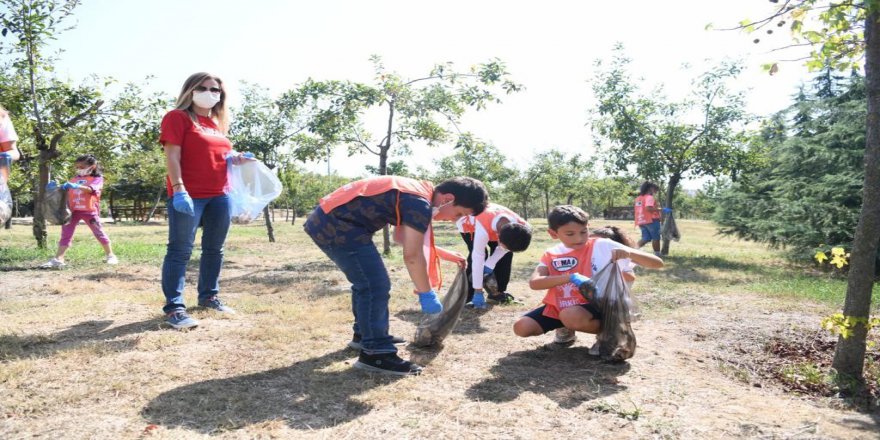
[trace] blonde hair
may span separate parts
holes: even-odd
[[[216,121],[219,128],[223,134],[227,134],[229,126],[228,115],[226,104],[226,94],[223,82],[219,77],[205,72],[198,72],[190,76],[184,83],[175,105],[176,109],[186,111],[194,122],[198,121],[197,116],[192,107],[193,103],[192,98],[193,91],[206,80],[212,79],[219,84],[221,91],[220,100],[211,110],[211,117]]]

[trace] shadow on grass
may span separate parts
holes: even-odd
[[[674,256],[664,256],[665,267],[656,273],[660,276],[670,279],[688,282],[701,283],[714,281],[714,277],[705,273],[706,270],[713,270],[729,272],[753,274],[757,276],[763,276],[771,274],[772,268],[763,265],[741,262],[717,256]]]
[[[159,325],[155,319],[127,324],[108,329],[113,322],[112,320],[99,320],[85,321],[62,331],[48,335],[6,335],[0,336],[0,359],[7,360],[29,357],[47,357],[61,351],[74,349],[97,343],[107,344],[102,349],[113,351],[128,350],[135,345],[137,341],[115,339],[132,334],[160,330]]]
[[[349,368],[326,370],[332,364],[351,359],[352,351],[343,349],[314,358],[304,360],[287,367],[242,376],[205,381],[176,388],[163,393],[148,403],[141,413],[148,423],[174,428],[190,429],[206,434],[213,434],[267,421],[284,420],[291,428],[303,430],[321,429],[348,422],[369,413],[373,406],[356,399],[373,388],[389,385],[402,377],[353,371]]]
[[[629,363],[613,364],[605,363],[597,357],[588,355],[588,347],[578,347],[563,349],[545,346],[532,350],[514,352],[503,358],[490,371],[493,377],[476,384],[466,391],[466,395],[473,400],[500,403],[512,401],[525,391],[544,395],[558,403],[561,408],[574,408],[585,402],[623,391],[626,387],[619,384],[617,377],[626,374],[630,368]]]

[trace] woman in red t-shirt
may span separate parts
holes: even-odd
[[[211,74],[201,72],[192,75],[185,81],[176,103],[176,108],[165,115],[161,124],[160,142],[166,155],[167,177],[169,240],[162,268],[162,287],[166,300],[163,310],[167,316],[166,323],[175,328],[186,328],[198,325],[197,321],[187,314],[183,298],[186,266],[192,252],[196,231],[199,225],[203,227],[198,287],[198,306],[234,314],[233,310],[218,299],[219,286],[218,281],[223,259],[223,248],[230,224],[230,207],[227,192],[227,161],[238,163],[253,156],[235,153],[226,135],[229,127],[225,90],[221,79]]]

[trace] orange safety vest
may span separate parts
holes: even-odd
[[[652,201],[655,208],[657,207],[656,202],[653,196],[647,194],[636,197],[634,205],[634,219],[636,226],[638,226],[652,223],[656,219],[660,219],[660,212],[649,213],[646,208],[648,200]]]
[[[401,226],[401,216],[399,210],[399,193],[412,194],[426,199],[430,204],[433,196],[434,188],[431,182],[396,176],[377,176],[349,183],[320,199],[319,204],[324,213],[328,214],[334,209],[353,200],[358,197],[368,197],[378,195],[393,190],[398,190],[398,199],[395,207],[396,211],[396,220],[395,227]],[[432,227],[430,223],[425,233],[424,252],[428,266],[428,273],[431,287],[438,291],[442,286],[442,276],[440,268],[440,259],[436,249]]]
[[[591,260],[595,239],[589,239],[584,247],[560,254],[555,254],[550,251],[546,252],[541,258],[541,262],[545,264],[548,269],[548,275],[552,276],[561,275],[569,275],[573,273],[579,273],[588,277],[592,276]],[[563,309],[572,306],[589,303],[579,292],[578,288],[572,282],[567,283],[548,289],[542,302],[546,305],[543,315],[555,319],[559,319],[559,312]]]
[[[85,211],[94,212],[99,211],[100,196],[94,192],[87,192],[80,189],[68,189],[67,196],[68,205],[71,211]],[[76,176],[69,179],[69,183],[75,183],[84,186],[90,186],[96,178],[95,176]]]
[[[513,219],[513,221],[519,224],[527,224],[523,219],[514,212],[503,206],[490,203],[485,210],[474,218],[478,223],[482,225],[489,237],[489,241],[497,242],[499,239],[498,232],[491,227],[494,222],[496,217],[503,215]],[[470,225],[471,228],[470,233],[475,233],[475,225]]]

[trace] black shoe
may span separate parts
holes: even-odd
[[[356,350],[360,350],[363,348],[361,343],[362,337],[360,334],[354,334],[352,340],[348,343],[348,347]],[[392,339],[392,344],[397,345],[401,345],[406,343],[406,340],[400,337],[394,336],[395,335],[390,335]]]
[[[524,304],[522,301],[518,300],[512,295],[506,292],[504,292],[498,295],[489,295],[487,298],[488,301],[492,301],[500,305]]]
[[[419,375],[422,371],[422,367],[418,365],[402,359],[395,353],[383,353],[371,355],[361,352],[357,361],[353,367],[368,371],[401,376],[412,375]]]

